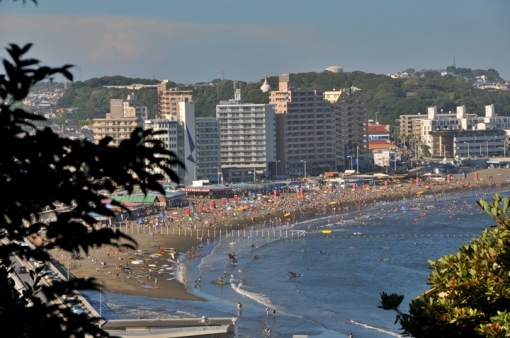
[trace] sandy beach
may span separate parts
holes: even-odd
[[[480,198],[491,199],[492,193],[501,187],[510,185],[510,169],[485,169],[477,171],[479,180],[475,180],[474,173],[469,173],[466,179],[459,174],[451,175],[452,181],[433,182],[416,184],[409,181],[393,183],[386,190],[382,187],[376,189],[338,190],[330,193],[327,184],[320,190],[307,189],[304,198],[295,193],[284,194],[277,199],[257,201],[236,215],[234,210],[204,208],[204,213],[200,214],[187,224],[188,218],[184,208],[168,210],[167,213],[180,221],[160,227],[155,227],[157,219],[153,217],[148,219],[147,226],[142,227],[134,222],[122,227],[121,231],[133,237],[138,243],[138,250],[119,251],[112,248],[99,248],[90,252],[88,257],[83,257],[78,260],[71,260],[63,253],[55,250],[49,253],[66,266],[71,265],[71,274],[77,277],[94,277],[106,290],[114,293],[186,300],[201,300],[186,291],[187,287],[193,287],[195,281],[186,281],[186,272],[179,269],[179,255],[173,254],[174,250],[185,255],[187,259],[200,259],[200,246],[214,245],[214,233],[218,237],[221,230],[224,237],[226,230],[273,228],[307,218],[312,222],[315,215],[339,215],[343,212],[361,210],[366,206],[383,201],[396,201],[405,198],[423,198],[431,194],[453,194],[476,190],[483,191]],[[200,202],[209,205],[207,200],[189,196],[189,201]],[[221,200],[216,200],[216,205],[221,207]]]

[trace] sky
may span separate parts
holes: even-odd
[[[34,43],[29,56],[41,60],[44,65],[55,67],[65,64],[76,65],[72,70],[75,80],[86,80],[93,77],[120,75],[128,77],[167,79],[180,83],[193,83],[222,78],[252,82],[270,76],[286,73],[319,72],[330,66],[341,66],[345,72],[364,71],[379,74],[393,73],[407,69],[443,69],[452,64],[454,55],[457,67],[477,69],[495,68],[503,78],[510,81],[510,0],[428,0],[424,1],[404,0],[236,0],[38,0],[38,6],[28,1],[24,6],[22,1],[0,0],[0,58],[7,58],[5,48],[10,42],[20,45]]]

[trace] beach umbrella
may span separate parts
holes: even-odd
[[[160,216],[163,217],[165,216],[164,212],[160,212]]]
[[[143,224],[143,219],[141,218],[138,219],[138,224]]]

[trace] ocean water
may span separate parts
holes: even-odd
[[[430,272],[428,261],[456,251],[460,245],[479,235],[482,228],[492,225],[492,220],[480,210],[475,201],[481,198],[492,200],[491,196],[471,193],[375,205],[359,212],[310,218],[287,227],[255,232],[235,233],[233,238],[223,238],[205,246],[200,258],[182,262],[178,273],[189,277],[189,292],[206,300],[204,301],[182,301],[103,293],[102,302],[103,316],[109,319],[148,317],[238,317],[239,332],[242,337],[263,337],[265,328],[271,328],[271,337],[291,337],[296,333],[322,338],[347,337],[351,332],[356,337],[382,337],[399,336],[399,326],[394,324],[395,314],[378,308],[381,291],[406,295],[401,309],[407,311],[407,302],[428,289],[427,278]],[[290,230],[317,230],[317,234],[290,238]],[[99,310],[99,297],[97,292],[89,292],[85,294]],[[239,264],[233,266],[229,261],[228,253],[234,253]],[[217,284],[226,271],[226,284]],[[237,313],[237,302],[243,303],[242,313]],[[203,280],[196,288],[193,281],[199,277]],[[300,273],[301,277],[292,277],[288,271]],[[332,230],[331,234],[321,234],[324,229]],[[266,317],[266,307],[272,310]],[[274,308],[277,316],[271,315]]]

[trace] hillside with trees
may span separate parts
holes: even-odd
[[[361,88],[368,103],[370,117],[375,119],[375,113],[378,112],[378,120],[382,123],[392,124],[402,114],[426,113],[427,107],[437,106],[438,110],[454,112],[457,106],[465,105],[468,112],[483,115],[485,105],[495,104],[497,115],[510,115],[510,90],[477,89],[470,82],[465,80],[465,76],[484,75],[499,80],[499,75],[495,70],[481,71],[483,70],[470,71],[466,68],[456,68],[459,74],[442,76],[436,71],[421,71],[420,77],[394,79],[388,76],[357,71],[349,73],[313,72],[295,74],[294,88],[307,89],[330,90],[353,86]],[[71,118],[77,123],[98,113],[109,112],[109,99],[125,99],[131,91],[127,89],[114,89],[104,88],[105,85],[125,85],[134,83],[157,84],[159,80],[135,79],[118,76],[91,79],[83,82],[79,81],[72,85],[58,103],[58,107],[78,107],[77,113]],[[181,85],[171,82],[167,83],[167,88],[193,89],[196,114],[202,117],[215,116],[215,107],[220,101],[234,98],[234,81],[217,79],[210,85]],[[236,81],[237,88],[241,88],[243,101],[251,103],[269,103],[269,95],[260,91],[262,79],[258,82],[250,83]],[[136,92],[140,101],[148,107],[150,119],[156,116],[157,109],[157,89],[141,89]],[[270,76],[268,81],[272,88],[278,88],[278,76]]]

